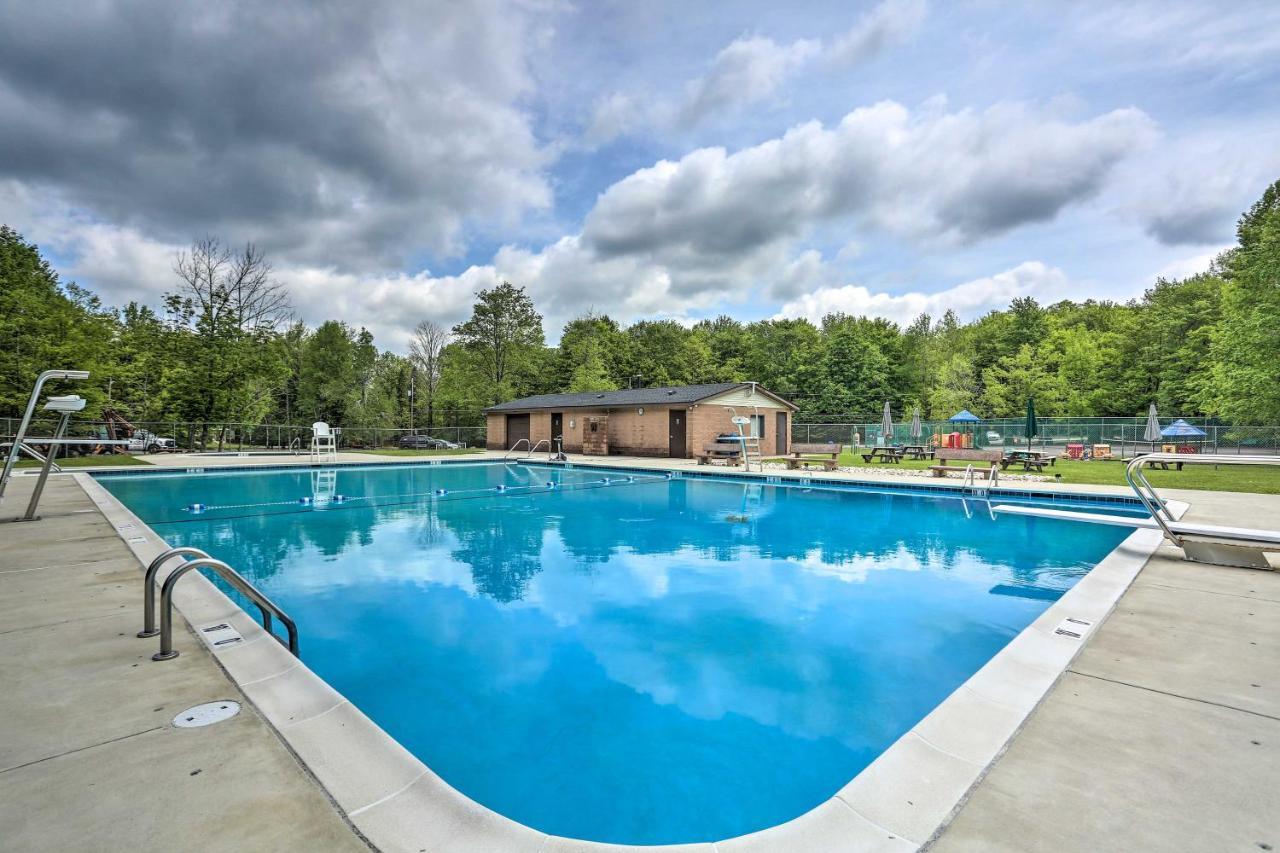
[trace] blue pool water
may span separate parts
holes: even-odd
[[[714,840],[754,831],[797,817],[832,795],[971,675],[1123,539],[1126,529],[1028,517],[987,515],[985,504],[927,495],[814,490],[705,479],[669,479],[578,468],[469,464],[164,476],[102,476],[103,484],[171,544],[200,546],[255,581],[299,623],[305,662],[452,785],[493,810],[545,832],[594,840],[642,844]]]

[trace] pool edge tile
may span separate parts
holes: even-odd
[[[426,766],[351,703],[345,700],[334,708],[313,717],[285,726],[281,731],[289,745],[342,809],[350,816],[406,789],[429,771]]]
[[[776,853],[780,851],[831,851],[835,853],[911,853],[920,847],[917,843],[870,821],[836,796],[791,821],[753,833],[714,843],[716,853]]]
[[[913,730],[905,734],[835,795],[866,820],[919,845],[928,840],[949,817],[981,775],[984,767],[943,751],[925,740]]]
[[[379,850],[412,853],[422,850],[456,853],[539,853],[545,849],[548,836],[509,819],[463,796],[428,769],[419,779],[393,795],[349,815],[350,820]]]

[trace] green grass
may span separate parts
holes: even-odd
[[[1254,466],[1230,466],[1188,465],[1180,472],[1175,470],[1143,469],[1151,483],[1155,488],[1174,488],[1266,494],[1280,494],[1280,467]],[[1055,465],[1044,469],[1044,476],[1051,481],[1055,480],[1054,474],[1060,475],[1063,484],[1088,484],[1125,486],[1125,462],[1106,460],[1081,461],[1059,458]],[[878,469],[898,467],[923,470],[937,463],[931,460],[904,460],[899,464],[877,462],[865,463],[859,455],[843,452],[838,463],[843,467]],[[1009,473],[1023,473],[1020,466],[1010,466]]]
[[[60,468],[77,468],[123,466],[149,465],[152,463],[140,458],[122,454],[115,455],[102,455],[60,458],[55,460]],[[22,458],[17,462],[15,467],[22,468],[38,468],[43,464],[31,458]]]
[[[482,453],[484,449],[478,448],[440,449],[436,450],[391,448],[383,449],[362,449],[349,452],[388,456],[443,456],[466,455]]]

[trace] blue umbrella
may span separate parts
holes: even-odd
[[[1203,437],[1208,436],[1206,432],[1190,424],[1183,419],[1177,419],[1167,427],[1163,428],[1160,433],[1163,437]]]
[[[949,418],[949,422],[968,423],[979,422],[980,418],[971,413],[969,410],[965,409]]]

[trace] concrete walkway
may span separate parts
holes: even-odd
[[[1041,851],[1177,851],[1181,853],[1280,850],[1280,573],[1186,563],[1177,549],[1166,545],[1152,558],[1112,613],[930,849],[934,853],[1037,853]],[[1280,497],[1166,490],[1166,496],[1193,502],[1187,520],[1254,526],[1280,521]]]
[[[368,850],[327,797],[212,659],[202,643],[185,629],[174,633],[181,658],[160,664],[149,660],[158,643],[133,636],[140,627],[142,578],[137,561],[78,485],[68,477],[53,477],[45,493],[41,522],[26,524],[0,523],[0,851],[125,851]],[[243,710],[233,719],[204,728],[178,729],[170,724],[177,713],[196,704],[227,699],[242,702]],[[35,478],[14,477],[0,515],[4,519],[23,513]]]

